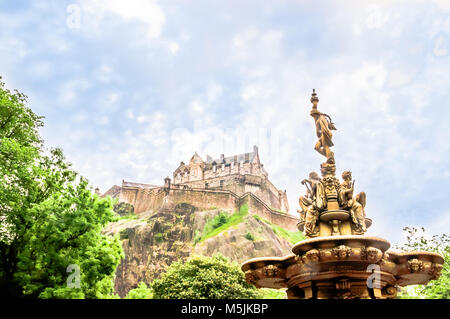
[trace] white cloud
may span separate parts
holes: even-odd
[[[174,42],[169,42],[168,44],[168,48],[169,50],[172,54],[176,54],[178,52],[179,48],[179,47],[178,43]]]
[[[433,51],[434,55],[438,57],[442,57],[448,55],[449,45],[449,37],[445,36],[441,34],[434,40],[434,46]]]
[[[235,57],[242,59],[248,58],[252,56],[258,55],[270,57],[276,56],[280,52],[283,35],[282,31],[272,30],[263,31],[254,27],[250,27],[240,32],[233,37],[232,41]]]
[[[249,84],[243,87],[242,91],[241,92],[241,96],[244,101],[256,100],[261,101],[271,98],[276,94],[274,84],[269,81],[267,82],[260,82]]]
[[[136,119],[137,122],[140,123],[144,123],[148,121],[149,120],[147,116],[143,115],[139,115]]]
[[[450,11],[450,1],[446,0],[432,0],[434,4],[435,4],[441,9],[445,11]]]
[[[190,106],[193,111],[196,112],[200,113],[204,111],[205,106],[199,101],[197,100],[195,100],[191,102]]]
[[[358,190],[368,193],[367,215],[374,220],[372,235],[384,235],[387,229],[399,231],[404,224],[425,222],[442,217],[444,198],[435,188],[446,189],[445,180],[450,174],[444,163],[450,151],[446,104],[450,79],[447,38],[450,28],[450,19],[424,1],[347,1],[316,8],[325,22],[304,15],[313,12],[306,2],[271,2],[269,10],[266,4],[234,6],[211,2],[203,5],[200,17],[195,6],[151,1],[79,0],[82,10],[82,25],[80,30],[55,29],[55,35],[47,37],[49,24],[33,23],[34,30],[24,28],[33,14],[21,15],[22,22],[17,22],[17,15],[0,13],[1,40],[0,53],[1,68],[17,87],[27,89],[39,113],[45,113],[49,144],[61,146],[79,171],[104,190],[124,179],[160,184],[182,160],[186,161],[197,150],[202,156],[248,152],[254,143],[259,145],[261,158],[274,185],[287,190],[292,213],[298,208],[297,197],[305,191],[298,182],[312,170],[318,171],[323,158],[312,149],[316,140],[312,119],[309,115],[311,90],[314,86],[319,92],[319,109],[332,116],[338,129],[334,136],[338,173],[347,168],[353,171]],[[51,61],[47,82],[35,83],[37,76],[29,77],[28,72],[40,61]],[[436,196],[425,217],[414,217],[427,200],[431,201]],[[53,22],[63,20],[56,12]],[[164,5],[169,7],[166,22]],[[64,62],[58,59],[64,51]],[[219,20],[213,17],[219,11]]]
[[[29,54],[30,50],[27,46],[26,42],[15,37],[6,37],[0,40],[1,47],[0,52],[0,53],[5,51],[9,49],[16,54],[15,55],[19,57],[19,58],[23,58]]]
[[[104,64],[95,69],[94,72],[94,76],[98,81],[103,82],[110,82],[114,71],[111,66]]]
[[[127,117],[130,119],[134,119],[135,115],[134,117],[134,113],[132,109],[128,109],[127,112]]]
[[[207,98],[208,102],[212,102],[220,98],[223,92],[223,87],[217,84],[213,83],[208,86],[207,93]]]
[[[85,121],[88,117],[88,114],[85,112],[78,112],[80,113],[74,115],[73,120],[77,122],[81,122]]]
[[[44,62],[36,62],[33,66],[32,64],[31,70],[30,70],[32,74],[38,78],[46,78],[50,75],[51,69],[50,65],[48,62],[42,61]]]
[[[384,12],[383,11],[381,7],[377,5],[370,5],[367,10],[366,25],[369,29],[378,29],[384,26],[390,17]]]
[[[62,84],[61,84],[59,92],[59,98],[62,103],[62,107],[66,106],[64,105],[74,103],[77,99],[77,95],[82,91],[92,86],[92,83],[90,81],[80,78],[82,79],[72,79]]]
[[[393,87],[396,87],[404,85],[410,82],[414,76],[414,72],[407,72],[398,70],[394,70],[389,73],[388,80],[389,85]]]
[[[98,124],[101,125],[105,125],[109,123],[109,117],[105,115],[101,116],[98,120]]]
[[[117,92],[112,92],[114,93],[110,93],[107,97],[106,102],[107,100],[107,103],[111,104],[117,102],[120,96]]]
[[[158,38],[166,21],[164,12],[158,4],[156,0],[129,0],[125,1],[121,0],[81,0],[82,9],[82,20],[87,22],[90,26],[95,26],[97,30],[100,26],[105,13],[111,12],[126,20],[133,20],[138,21],[146,25],[146,35],[150,38]],[[88,13],[89,17],[84,17],[83,13]]]

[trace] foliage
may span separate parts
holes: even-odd
[[[239,211],[229,216],[225,211],[220,213],[206,223],[200,236],[195,236],[194,243],[200,242],[215,236],[224,231],[243,222],[245,217],[248,213],[248,207],[246,204],[241,206]]]
[[[237,263],[232,263],[224,256],[218,254],[211,257],[206,257],[194,256],[184,262],[180,261],[171,264],[161,278],[153,281],[151,285],[155,299],[227,299],[258,298],[261,296],[255,287],[247,283],[244,278],[244,275]]]
[[[140,282],[137,288],[135,288],[129,291],[125,298],[126,299],[153,299],[153,292],[151,288],[147,287],[147,286],[144,282]]]
[[[114,206],[113,210],[119,215],[122,217],[120,219],[126,218],[127,219],[135,219],[136,217],[136,215],[134,213],[134,209],[133,205],[130,204],[125,202],[120,202],[122,203],[115,203]]]
[[[302,232],[298,231],[294,232],[287,230],[280,226],[276,225],[265,219],[264,219],[257,215],[253,215],[254,218],[258,220],[262,221],[267,224],[270,225],[275,234],[285,239],[291,243],[294,244],[300,241],[305,239],[305,237]]]
[[[211,232],[227,223],[229,221],[230,217],[226,212],[219,212],[219,214],[217,215],[211,220],[205,224],[204,229],[204,234],[210,234]]]
[[[255,237],[251,232],[247,232],[245,236],[245,238],[251,241],[255,241]]]
[[[426,286],[420,285],[402,288],[402,289],[398,297],[407,299],[416,298],[439,299],[450,299],[450,236],[445,234],[439,235],[427,236],[424,228],[419,229],[412,227],[406,227],[403,229],[406,233],[406,243],[401,246],[397,244],[395,248],[405,251],[416,251],[418,250],[436,252],[444,256],[445,261],[443,266],[442,273],[439,279],[430,281]]]
[[[261,295],[261,299],[287,299],[287,296],[285,290],[280,289],[260,288],[259,291]]]
[[[129,239],[128,228],[124,228],[126,229],[122,229],[119,233],[119,238],[120,240]]]
[[[162,242],[164,239],[164,235],[161,233],[156,233],[154,237],[157,242]]]
[[[7,141],[6,140],[19,142],[22,147],[37,147],[42,144],[42,140],[37,132],[38,128],[43,126],[42,117],[38,116],[29,108],[25,105],[27,101],[27,96],[15,89],[13,93],[6,88],[0,77],[0,138],[2,139],[2,143]]]
[[[202,234],[198,229],[196,229],[194,235],[194,240],[193,238],[194,244],[194,245],[196,244],[201,240]]]
[[[87,181],[70,168],[60,149],[45,150],[37,129],[43,125],[41,118],[33,113],[26,105],[26,96],[16,91],[12,93],[4,87],[4,83],[0,81],[0,293],[6,297],[77,298],[98,298],[110,296],[113,291],[113,278],[114,272],[123,254],[119,239],[102,235],[101,230],[106,224],[115,219],[111,200],[100,198],[91,192]],[[67,267],[74,264],[80,267],[80,288],[67,288],[68,275]]]

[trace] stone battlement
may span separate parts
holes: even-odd
[[[196,152],[191,158],[188,164],[181,162],[177,169],[173,173],[173,185],[185,185],[192,188],[205,189],[222,189],[229,190],[239,195],[249,192],[254,194],[264,201],[267,205],[278,210],[289,212],[289,208],[286,191],[279,190],[271,183],[260,159],[257,146],[253,146],[253,152],[225,157],[223,153],[217,160],[208,155],[205,162]]]
[[[132,205],[136,214],[151,211],[157,211],[168,207],[172,204],[187,203],[194,206],[199,210],[206,210],[214,208],[232,211],[238,210],[244,203],[248,204],[251,213],[256,214],[267,220],[292,231],[296,231],[299,219],[288,214],[289,208],[286,192],[277,189],[268,179],[268,175],[260,161],[258,149],[255,145],[252,152],[226,157],[222,154],[219,159],[213,159],[208,155],[205,162],[196,152],[186,166],[183,161],[173,173],[173,184],[169,177],[164,179],[164,186],[158,186],[147,184],[123,181],[121,186],[115,185],[102,196],[110,196],[118,198],[120,202],[124,202]]]
[[[124,187],[114,186],[112,188],[114,192],[107,192],[103,196],[110,195],[119,199],[119,202],[124,202],[133,205],[135,214],[140,214],[144,212],[151,211],[155,212],[164,209],[172,207],[180,203],[188,203],[196,207],[198,210],[221,209],[231,212],[239,210],[242,205],[247,204],[250,212],[259,216],[273,223],[291,231],[297,231],[297,225],[299,219],[289,214],[280,212],[266,203],[256,195],[250,192],[245,193],[240,195],[226,189],[212,189],[192,188],[186,185],[171,185],[168,187],[161,187],[145,188],[136,186],[132,187],[128,186]]]

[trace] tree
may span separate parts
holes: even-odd
[[[43,125],[42,119],[26,106],[27,97],[17,90],[13,93],[5,88],[0,77],[0,293],[6,297],[77,298],[98,298],[110,296],[113,291],[113,280],[114,272],[123,254],[119,239],[102,235],[101,230],[107,223],[114,220],[115,216],[111,199],[101,199],[90,191],[87,180],[77,174],[66,161],[60,149],[45,149],[43,142],[38,133],[38,128]],[[67,283],[69,265],[77,265],[80,271],[80,288],[68,288]]]
[[[125,299],[153,299],[153,293],[152,289],[147,287],[147,285],[143,282],[141,282],[138,286],[138,287],[133,289],[129,291]]]
[[[428,237],[427,238],[425,230],[422,226],[421,230],[414,227],[406,227],[402,230],[406,231],[407,240],[405,244],[401,246],[397,245],[396,248],[405,251],[412,251],[419,250],[435,252],[441,254],[444,258],[444,263],[441,276],[436,280],[431,281],[426,285],[418,285],[404,288],[400,295],[401,298],[418,298],[441,299],[450,299],[450,236],[445,234]]]
[[[232,263],[225,257],[221,255],[215,255],[212,257],[204,257],[196,256],[192,257],[185,262],[179,261],[171,264],[160,279],[156,279],[152,282],[151,287],[153,291],[153,297],[156,299],[228,299],[257,298],[261,297],[256,288],[245,281],[243,273],[237,263]]]

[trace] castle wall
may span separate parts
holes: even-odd
[[[119,194],[119,202],[125,202],[130,204],[134,206],[134,212],[137,214],[147,211],[156,211],[162,206],[165,194],[163,188],[141,189],[143,188],[128,188],[122,187],[122,188]]]
[[[233,192],[240,196],[247,192],[253,193],[260,198],[272,208],[288,212],[289,208],[287,204],[287,198],[283,191],[280,196],[280,193],[272,183],[266,178],[260,176],[247,174],[248,175],[240,175],[236,174],[230,175],[225,175],[223,176],[218,176],[208,179],[183,183],[183,185],[186,185],[192,188],[202,188],[215,189],[228,190]]]
[[[214,166],[209,164],[204,168],[202,168],[202,165],[196,163],[190,164],[186,170],[173,175],[175,185],[176,184],[180,184],[191,183],[196,181],[200,181],[208,179],[224,177],[231,175],[237,174],[244,175],[246,174],[264,177],[266,176],[266,174],[258,163],[246,162],[236,162],[232,164],[227,163],[223,165],[219,163]]]
[[[297,224],[299,221],[299,219],[293,216],[273,211],[258,198],[250,193],[246,193],[246,195],[241,198],[240,205],[247,204],[249,210],[252,214],[256,214],[272,223],[291,231],[298,231]]]
[[[298,231],[297,226],[299,219],[290,215],[277,212],[273,210],[254,194],[250,193],[246,193],[241,196],[227,190],[215,190],[193,189],[171,189],[169,193],[167,204],[174,205],[181,203],[188,203],[196,207],[200,210],[206,210],[214,208],[218,208],[230,211],[236,211],[240,209],[241,205],[247,204],[251,214],[256,214],[273,223],[291,231]]]
[[[173,207],[177,204],[182,203],[188,203],[194,206],[199,210],[208,210],[218,208],[232,212],[239,210],[242,204],[247,204],[251,214],[255,214],[273,223],[291,231],[297,231],[297,225],[299,219],[290,215],[281,213],[275,211],[268,205],[253,192],[246,192],[240,195],[232,191],[224,189],[191,189],[172,188],[168,191],[162,188],[143,189],[135,188],[122,188],[119,195],[119,202],[126,202],[133,205],[136,214],[148,211],[156,211],[163,207]],[[251,190],[255,192],[256,188]]]
[[[196,207],[197,209],[202,210],[216,209],[218,208],[226,210],[234,211],[238,207],[239,199],[237,195],[232,193],[228,191],[216,190],[192,189],[170,189],[168,198],[166,203],[174,205],[181,203],[188,203]]]

